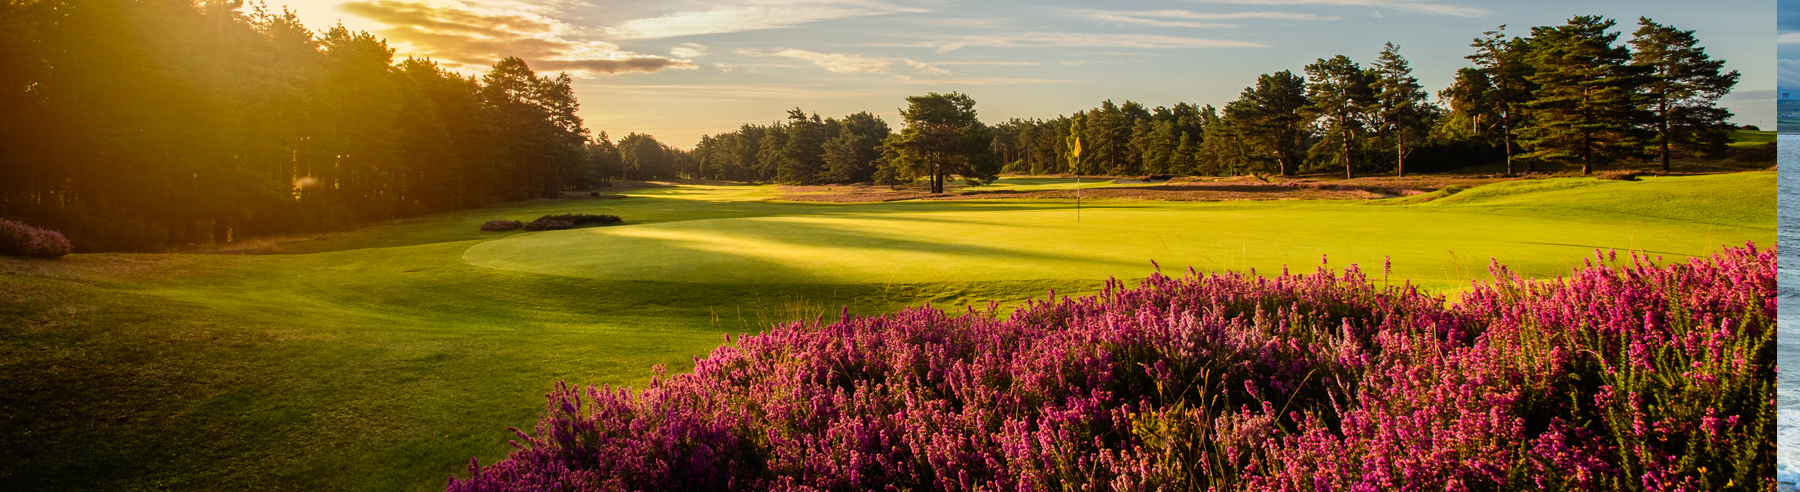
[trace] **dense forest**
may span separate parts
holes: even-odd
[[[501,60],[482,76],[461,76],[425,59],[398,59],[382,39],[337,27],[318,33],[307,30],[289,13],[223,2],[74,0],[0,1],[0,183],[0,215],[62,231],[79,251],[153,251],[175,244],[294,232],[342,229],[360,223],[558,194],[561,190],[598,185],[620,172],[620,153],[604,133],[595,136],[583,125],[569,75],[537,75],[518,57]],[[660,149],[627,136],[628,155],[642,156]]]
[[[1170,107],[1108,101],[1068,116],[982,124],[967,94],[911,96],[900,130],[867,111],[828,119],[796,107],[784,120],[704,137],[687,152],[634,132],[616,140],[584,127],[568,74],[538,75],[520,58],[503,58],[482,75],[464,76],[420,58],[397,59],[384,40],[339,26],[313,33],[288,12],[230,2],[83,0],[0,1],[0,216],[63,232],[78,251],[159,251],[170,245],[352,227],[357,224],[558,194],[626,179],[698,178],[800,184],[872,182],[895,185],[926,177],[938,191],[947,175],[983,183],[1000,174],[1205,175],[1426,172],[1505,160],[1509,173],[1533,172],[1543,162],[1580,166],[1586,172],[1621,159],[1717,156],[1726,149],[1729,112],[1715,105],[1739,79],[1705,54],[1693,33],[1643,19],[1625,43],[1609,19],[1584,16],[1509,38],[1504,26],[1475,39],[1467,67],[1433,101],[1394,44],[1366,67],[1342,55],[1258,77],[1238,98],[1219,107],[1179,102]]]
[[[1707,56],[1693,33],[1642,19],[1629,40],[1621,44],[1614,20],[1580,15],[1563,25],[1532,27],[1529,36],[1508,37],[1503,26],[1473,40],[1472,67],[1460,69],[1453,85],[1432,95],[1420,85],[1398,45],[1388,44],[1368,67],[1342,55],[1319,59],[1297,73],[1290,70],[1261,75],[1234,100],[1219,107],[1186,103],[1151,108],[1131,100],[1118,105],[1108,99],[1098,107],[1051,119],[1011,119],[979,130],[991,136],[992,155],[1008,173],[1107,175],[1232,175],[1340,170],[1347,175],[1435,171],[1506,160],[1508,173],[1535,172],[1539,162],[1581,166],[1584,172],[1623,158],[1660,159],[1666,171],[1671,155],[1719,156],[1727,149],[1730,113],[1715,104],[1738,82],[1738,72],[1721,72],[1724,62]],[[900,180],[924,176],[891,164],[883,147],[902,136],[887,129],[865,113],[823,120],[795,109],[784,124],[746,125],[734,132],[705,136],[694,148],[691,167],[668,171],[671,175],[802,184],[869,181],[887,171]]]

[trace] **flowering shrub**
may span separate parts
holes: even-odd
[[[620,223],[621,218],[612,215],[570,214],[561,215],[546,215],[524,225],[524,229],[528,231],[555,230],[570,229],[577,225],[597,223],[602,224]]]
[[[540,218],[524,225],[524,230],[529,231],[556,230],[560,230],[573,228],[575,224],[573,221],[548,218]]]
[[[70,243],[61,233],[35,227],[19,222],[0,218],[0,255],[48,258],[58,258],[70,253]]]
[[[549,220],[568,221],[575,225],[596,224],[609,224],[621,222],[620,217],[608,214],[563,214],[559,215],[548,215],[538,218],[539,221]]]
[[[534,433],[520,431],[511,457],[449,482],[449,490],[901,490],[1523,490],[1759,490],[1773,486],[1775,255],[1752,245],[1665,266],[1643,257],[1606,255],[1561,279],[1530,282],[1495,264],[1491,281],[1477,283],[1456,301],[1370,278],[1359,267],[1266,277],[1234,273],[1148,277],[1133,289],[1115,280],[1092,297],[1034,299],[1003,318],[994,308],[954,315],[923,307],[888,315],[786,325],[721,346],[686,375],[656,374],[645,390],[557,386]]]
[[[525,226],[520,221],[508,220],[493,220],[485,223],[479,229],[483,231],[506,231],[517,230]]]

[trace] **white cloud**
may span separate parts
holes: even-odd
[[[912,43],[903,45],[934,48],[941,54],[968,46],[1006,48],[1052,47],[1077,48],[1144,48],[1157,49],[1242,47],[1265,48],[1266,44],[1254,42],[1155,35],[1033,32],[987,35],[975,35]]]
[[[1793,44],[1800,43],[1800,32],[1791,32],[1778,35],[1776,40],[1778,44]]]
[[[1782,59],[1776,59],[1777,71],[1777,87],[1782,89],[1791,90],[1800,90],[1800,60]]]
[[[631,20],[605,29],[612,39],[651,39],[769,29],[786,28],[819,21],[903,12],[922,12],[926,10],[900,7],[876,2],[822,0],[822,1],[765,2],[755,5],[737,5],[716,7],[710,10],[674,12],[657,17]]]
[[[1004,85],[1058,83],[1067,83],[1071,80],[992,77],[939,78],[935,79],[912,79],[903,77],[901,82],[918,85],[959,86],[970,85]]]
[[[667,69],[696,69],[696,65],[688,61],[621,50],[618,45],[597,41],[585,41],[578,38],[579,28],[528,8],[515,8],[511,4],[502,10],[469,7],[461,4],[438,5],[404,0],[368,0],[348,2],[337,6],[340,11],[390,26],[375,32],[407,51],[436,59],[448,68],[477,72],[506,56],[519,56],[537,70],[563,70],[586,76],[600,73],[655,72]]]
[[[878,57],[839,53],[823,53],[797,49],[784,49],[771,52],[762,52],[751,50],[739,50],[734,53],[756,56],[773,56],[804,60],[833,73],[888,73],[890,67],[897,62],[902,63],[924,74],[938,76],[954,75],[951,71],[936,67],[927,63],[905,58]]]
[[[722,63],[714,63],[713,67],[722,72],[728,73],[733,71],[738,66]]]
[[[901,59],[909,66],[923,73],[930,75],[948,76],[953,74],[948,70],[942,69],[925,63],[909,59]]]
[[[1324,5],[1374,7],[1413,11],[1425,13],[1463,17],[1479,17],[1487,15],[1488,11],[1480,8],[1469,7],[1431,0],[1194,0],[1204,3],[1271,6],[1278,5]]]
[[[1183,10],[1161,10],[1157,11],[1109,12],[1116,14],[1150,17],[1166,17],[1192,19],[1223,20],[1250,19],[1318,20],[1337,20],[1337,17],[1325,16],[1303,13],[1275,12],[1242,12],[1220,13],[1195,12]]]
[[[1162,20],[1109,13],[1097,13],[1087,14],[1090,19],[1106,22],[1114,22],[1145,25],[1156,27],[1217,28],[1226,28],[1239,27],[1235,24],[1215,23],[1204,23],[1184,21],[1172,21]]]
[[[886,58],[872,57],[866,57],[857,55],[814,52],[796,49],[787,49],[772,53],[769,55],[805,60],[834,73],[879,72],[886,72],[892,60]]]
[[[1069,15],[1104,22],[1125,23],[1160,27],[1215,28],[1239,27],[1235,24],[1211,22],[1191,22],[1195,20],[1230,20],[1253,19],[1311,20],[1335,20],[1335,17],[1327,17],[1314,14],[1279,12],[1242,12],[1220,13],[1195,12],[1184,10],[1125,11],[1111,11],[1080,9],[1064,10]]]
[[[671,48],[670,52],[672,56],[680,58],[695,58],[705,56],[709,53],[704,45],[693,43],[682,43]]]
[[[1041,65],[1041,62],[1019,61],[949,61],[945,62],[934,62],[934,65],[951,66],[976,65],[1009,66],[1032,66]]]

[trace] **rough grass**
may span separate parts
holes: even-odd
[[[436,216],[270,246],[284,255],[75,255],[58,260],[0,259],[0,388],[0,482],[15,490],[265,489],[274,490],[432,490],[475,455],[488,463],[508,452],[506,426],[533,422],[553,381],[643,386],[656,363],[680,373],[722,341],[721,333],[755,331],[775,321],[835,315],[839,306],[870,314],[926,302],[947,307],[1096,290],[1104,276],[1143,277],[1154,258],[1167,268],[1278,270],[1283,264],[1315,265],[1321,255],[1371,268],[1391,254],[1395,278],[1412,277],[1446,289],[1483,275],[1491,255],[1529,274],[1552,275],[1597,247],[1635,248],[1675,256],[1704,253],[1726,244],[1773,242],[1774,173],[1697,177],[1648,177],[1631,183],[1580,178],[1480,186],[1430,203],[1377,207],[1371,202],[1237,202],[1205,204],[1113,200],[1086,203],[1077,224],[1072,202],[1055,200],[841,204],[782,203],[777,187],[699,184],[630,190],[626,200],[545,200]],[[548,232],[480,232],[481,222],[571,213],[602,213],[631,218],[630,225]],[[1014,188],[1064,186],[1060,181],[1007,181]],[[531,272],[558,261],[580,271]]]

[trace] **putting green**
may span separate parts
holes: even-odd
[[[1650,179],[1633,183],[1578,178],[1500,183],[1429,202],[1380,207],[1367,202],[1247,202],[1213,203],[1102,202],[1077,213],[1064,202],[1023,202],[1014,207],[957,208],[933,205],[822,209],[833,213],[696,220],[527,234],[473,245],[462,258],[474,266],[553,275],[621,280],[737,284],[772,283],[854,284],[1141,277],[1149,273],[1151,259],[1170,269],[1312,268],[1325,254],[1336,264],[1380,265],[1388,255],[1396,260],[1393,276],[1436,287],[1455,287],[1483,274],[1491,257],[1526,275],[1556,276],[1601,249],[1636,250],[1671,257],[1706,254],[1722,245],[1773,240],[1773,173],[1746,174]]]

